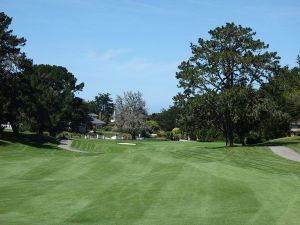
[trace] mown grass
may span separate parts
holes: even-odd
[[[286,146],[296,151],[296,152],[300,153],[300,136],[295,136],[293,137],[289,137],[281,138],[273,140],[270,141],[265,144],[271,145]]]
[[[225,225],[268,224],[299,224],[300,218],[300,164],[280,158],[265,147],[243,147],[225,148],[223,143],[188,143],[163,141],[159,142],[148,141],[137,142],[136,146],[117,145],[116,141],[105,141],[75,140],[72,146],[92,153],[90,154],[66,152],[57,148],[55,144],[46,144],[42,147],[21,143],[16,140],[2,140],[0,147],[0,224],[173,224],[220,224]]]

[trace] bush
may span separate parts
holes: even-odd
[[[70,139],[72,135],[68,132],[64,131],[60,133],[56,136],[56,138],[61,139]]]
[[[247,136],[246,140],[246,144],[250,145],[257,144],[263,142],[261,136],[256,132],[252,132]]]
[[[174,139],[173,138],[173,136],[172,132],[168,131],[166,133],[166,138],[170,140]]]
[[[104,131],[112,131],[113,129],[113,125],[112,124],[108,124],[104,127]]]
[[[171,133],[172,135],[171,140],[177,141],[181,139],[182,136],[180,128],[173,128]]]
[[[218,130],[214,128],[202,128],[204,129],[197,130],[195,133],[199,141],[206,142],[210,142],[224,140],[223,134]]]
[[[160,138],[167,138],[167,133],[165,131],[161,130],[159,132],[158,130],[157,136]]]

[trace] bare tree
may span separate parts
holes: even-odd
[[[124,93],[124,96],[117,96],[115,106],[116,117],[115,118],[115,126],[118,130],[125,131],[130,133],[132,137],[132,139],[136,139],[137,134],[146,128],[146,117],[147,113],[146,108],[146,104],[143,98],[142,97],[142,93],[140,92],[135,92],[129,91]]]

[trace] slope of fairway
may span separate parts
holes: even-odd
[[[149,141],[137,142],[136,146],[117,145],[115,141],[101,141],[75,140],[72,146],[92,153],[87,154],[68,152],[56,148],[54,144],[37,146],[24,143],[14,143],[7,141],[0,141],[0,224],[52,224],[138,224],[173,224],[220,224],[224,225],[281,224],[299,224],[300,218],[300,164],[283,159],[275,155],[267,147],[245,147],[225,148],[222,143],[203,143],[161,142]]]
[[[268,142],[268,144],[273,145],[282,146],[286,146],[294,150],[299,153],[300,153],[300,136],[296,136],[292,137],[288,137],[276,139]]]

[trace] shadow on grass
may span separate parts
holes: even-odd
[[[8,145],[8,143],[0,140],[0,146],[4,146]]]
[[[0,140],[0,147],[3,143],[3,145],[8,145],[8,143],[4,142],[4,141],[8,141],[14,143],[18,143],[26,145],[37,148],[57,149],[58,140],[52,137],[39,135],[33,134],[26,134],[22,133],[17,136],[14,136],[13,133],[9,132],[3,132],[0,137],[3,141]]]
[[[211,149],[223,149],[228,150],[235,149],[237,147],[242,147],[241,145],[227,146],[223,145],[225,146],[200,146],[196,148]],[[244,147],[248,147],[250,146],[246,146]]]
[[[281,146],[295,144],[300,144],[300,137],[293,137],[291,138],[283,138],[271,141],[269,141],[255,145],[258,146]]]
[[[300,175],[300,164],[295,163],[284,159],[278,158],[265,148],[271,144],[278,145],[282,144],[282,142],[273,142],[271,143],[264,143],[259,145],[243,146],[238,145],[234,147],[218,146],[198,146],[194,149],[190,149],[178,150],[170,153],[174,158],[186,160],[191,158],[194,162],[205,163],[220,163],[242,168],[249,169],[257,170],[266,173],[285,175],[294,174]],[[284,144],[288,144],[288,140],[284,142]],[[290,142],[294,144],[299,142]]]
[[[250,145],[253,146],[266,146],[264,147],[273,146],[282,146],[287,145],[300,143],[300,141],[298,142],[295,141],[295,142],[290,141],[292,142],[277,141],[273,141],[275,142],[270,142],[262,143],[254,145]]]

